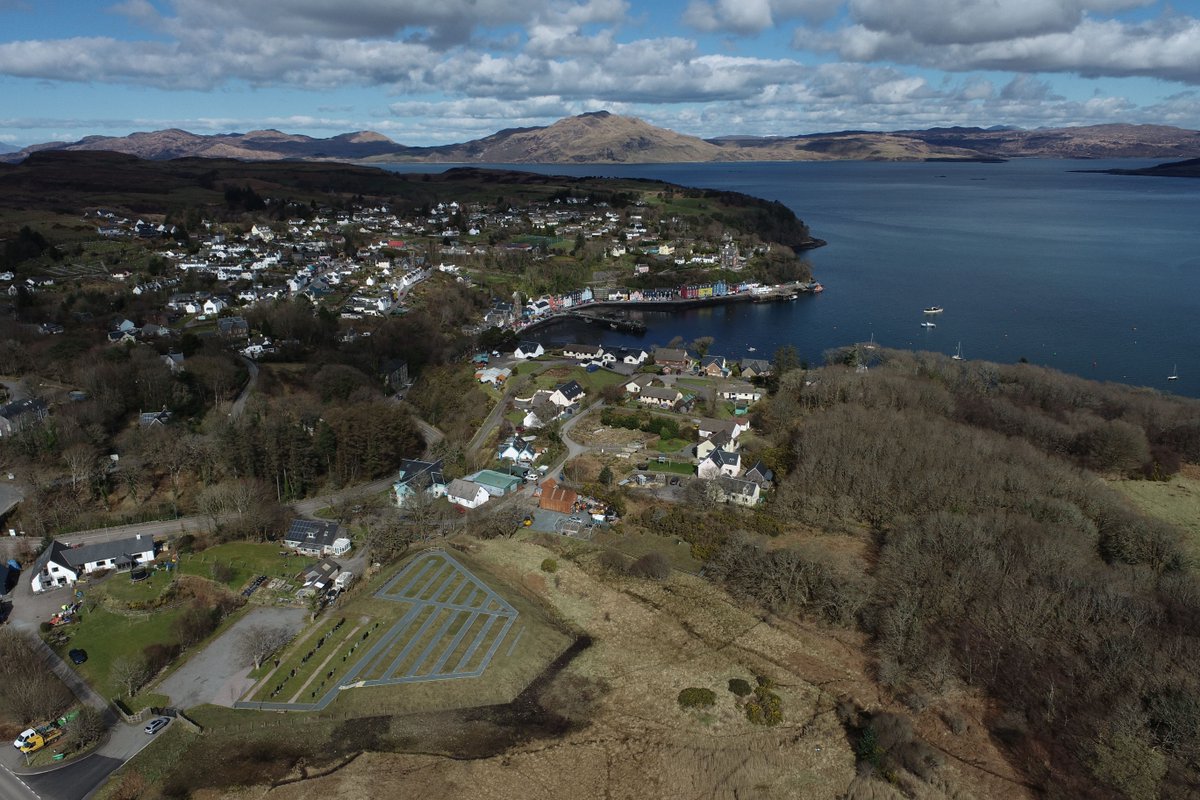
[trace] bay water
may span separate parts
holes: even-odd
[[[787,204],[828,246],[803,254],[827,291],[781,304],[734,304],[675,312],[639,312],[649,329],[640,337],[592,325],[564,323],[543,329],[536,337],[548,342],[576,341],[617,346],[664,344],[678,335],[686,341],[713,336],[712,352],[733,358],[770,357],[778,346],[792,343],[807,362],[819,364],[828,350],[873,338],[880,346],[954,353],[960,343],[964,357],[1010,363],[1024,359],[1093,379],[1140,385],[1200,397],[1200,180],[1120,176],[1075,171],[1148,166],[1156,161],[1090,161],[1029,159],[997,163],[881,163],[869,162],[519,166],[524,170],[564,175],[651,178],[683,185],[737,191]],[[452,165],[402,165],[389,167],[397,172],[439,172]],[[922,314],[928,306],[943,306],[941,315]]]

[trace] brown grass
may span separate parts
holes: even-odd
[[[853,753],[831,708],[839,695],[850,695],[869,707],[887,703],[871,682],[860,636],[810,624],[758,618],[701,579],[675,574],[666,584],[602,575],[594,566],[595,552],[582,545],[569,546],[556,576],[547,578],[538,567],[549,551],[533,542],[495,541],[480,544],[472,560],[509,586],[520,586],[524,598],[547,605],[569,625],[590,634],[594,641],[540,694],[544,705],[577,725],[563,735],[529,741],[494,756],[460,761],[430,753],[439,734],[435,728],[416,733],[408,754],[369,753],[332,774],[272,788],[260,787],[238,795],[199,793],[200,798],[235,796],[295,800],[333,796],[355,800],[402,793],[431,798],[598,798],[830,798],[847,796],[893,798],[1023,797],[978,724],[952,735],[932,709],[919,718],[923,733],[949,756],[934,785],[914,783],[900,789],[878,781],[856,783]],[[732,677],[750,678],[769,675],[784,701],[784,722],[774,729],[751,726],[725,683]],[[675,701],[679,690],[688,686],[709,687],[717,693],[717,705],[702,711],[683,711]],[[397,720],[390,729],[393,737],[412,728]]]

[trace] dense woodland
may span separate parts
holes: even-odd
[[[250,379],[246,364],[216,336],[187,333],[172,342],[110,346],[86,323],[55,337],[40,336],[25,326],[9,323],[0,333],[0,374],[36,374],[62,388],[41,389],[54,406],[45,420],[0,443],[0,459],[5,469],[32,476],[36,489],[21,506],[13,523],[34,535],[195,512],[236,517],[228,532],[262,536],[277,532],[279,505],[328,487],[337,487],[384,476],[403,458],[421,454],[425,445],[405,408],[385,394],[383,366],[394,358],[405,359],[416,374],[463,356],[472,341],[447,322],[476,312],[479,298],[456,284],[431,285],[411,313],[378,324],[370,336],[344,341],[335,320],[302,300],[264,305],[249,313],[254,327],[284,343],[276,357],[263,359],[259,382],[239,417],[228,416],[230,404]],[[140,411],[171,411],[168,425],[139,426]],[[161,357],[169,349],[183,350],[187,368],[173,373]],[[103,316],[94,326],[101,331],[112,315],[132,309],[104,307],[101,297],[88,300]],[[68,400],[67,387],[84,393]],[[437,397],[432,387],[420,396]]]
[[[651,523],[689,539],[709,559],[710,573],[739,597],[782,612],[803,611],[838,625],[859,626],[872,637],[877,679],[917,710],[961,687],[983,689],[1000,704],[987,723],[1037,789],[1049,797],[1191,797],[1200,777],[1200,583],[1175,528],[1132,510],[1097,474],[1162,478],[1199,456],[1200,403],[1116,385],[1102,385],[1032,366],[959,363],[938,355],[883,352],[866,373],[840,362],[855,360],[854,352],[836,354],[834,367],[786,373],[759,418],[773,445],[763,453],[786,473],[767,512],[739,520],[681,509]],[[866,537],[869,554],[867,575],[849,574],[817,547],[799,551],[758,546],[782,520]]]

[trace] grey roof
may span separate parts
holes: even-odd
[[[572,401],[585,394],[584,390],[577,381],[573,380],[555,387],[567,400]]]
[[[301,519],[294,519],[284,537],[284,541],[295,546],[321,547],[332,546],[334,540],[338,538],[339,524],[335,521],[321,521]]]
[[[759,374],[771,371],[771,365],[769,361],[762,359],[747,358],[740,361],[740,367],[743,371],[750,369]]]
[[[745,474],[744,478],[760,483],[769,483],[773,481],[775,477],[773,471],[760,460],[753,465]]]
[[[666,362],[686,362],[690,359],[688,354],[684,349],[670,348],[656,348],[653,353],[654,360],[659,363]]]
[[[430,462],[413,459],[402,459],[397,479],[398,484],[407,485],[427,475],[430,486],[444,485],[445,481],[443,476],[444,464],[442,459]]]
[[[640,393],[641,396],[659,399],[674,402],[680,399],[682,393],[677,389],[669,387],[645,386]]]
[[[12,421],[27,414],[33,414],[39,416],[44,416],[48,409],[47,402],[38,398],[28,398],[14,401],[0,407],[0,416]]]
[[[740,465],[740,455],[735,452],[731,452],[718,448],[712,451],[707,458],[719,467],[727,464],[734,466]]]
[[[153,538],[149,536],[136,536],[121,540],[97,543],[71,548],[56,540],[38,557],[33,569],[34,573],[40,572],[50,560],[76,571],[85,564],[89,563],[114,559],[119,563],[131,563],[133,554],[140,554],[154,549]]]
[[[306,581],[312,583],[323,582],[322,579],[327,580],[342,570],[341,565],[337,562],[329,558],[323,558],[307,569],[304,574]]]
[[[751,498],[754,494],[755,490],[758,486],[755,482],[726,476],[722,476],[716,479],[718,484],[726,494],[740,494]]]
[[[452,481],[449,485],[447,491],[447,495],[452,498],[473,499],[478,495],[478,491],[482,488],[479,484],[460,478]]]

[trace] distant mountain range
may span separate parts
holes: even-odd
[[[17,152],[20,148],[0,142],[0,154],[3,154]]]
[[[1000,127],[958,127],[886,132],[850,131],[780,137],[732,136],[702,139],[654,126],[641,120],[600,111],[562,119],[549,126],[505,129],[484,138],[457,144],[432,147],[407,146],[368,130],[323,139],[268,130],[202,136],[177,129],[136,133],[123,137],[90,136],[75,142],[49,142],[5,154],[0,145],[0,161],[17,163],[30,153],[48,150],[87,151],[114,151],[154,160],[188,157],[276,160],[522,164],[873,160],[880,161],[991,160],[1025,157],[1062,158],[1188,158],[1200,156],[1200,132],[1168,126],[1119,124],[1028,130]]]

